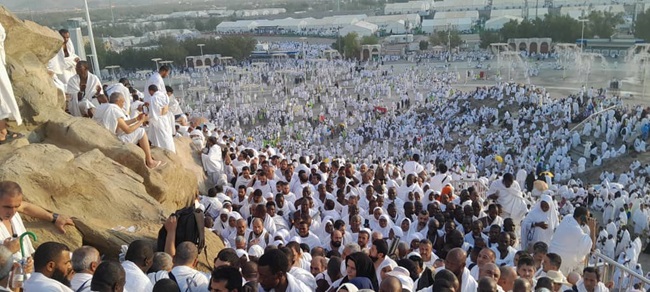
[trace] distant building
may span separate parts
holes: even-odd
[[[552,46],[552,38],[511,38],[513,39],[508,39],[507,43],[509,44],[511,49],[518,51],[525,51],[531,53],[550,53]]]
[[[422,26],[422,30],[427,33],[432,33],[438,31],[445,31],[448,29],[457,30],[463,32],[471,30],[474,24],[479,18],[479,11],[465,11],[443,12],[440,11],[435,13],[433,20],[423,22]]]
[[[486,21],[485,24],[484,28],[487,30],[500,30],[507,23],[514,20],[515,21],[519,23],[523,21],[523,17],[511,16],[499,16],[501,17],[492,18]]]
[[[637,39],[633,38],[627,39],[618,39],[602,38],[600,39],[580,39],[576,40],[576,44],[580,46],[581,44],[583,47],[585,52],[589,52],[598,53],[602,54],[606,56],[625,56],[628,50],[636,44],[643,44],[647,42],[642,39]]]
[[[378,31],[378,26],[375,24],[364,21],[360,21],[353,24],[347,26],[340,30],[340,35],[344,36],[350,33],[356,33],[359,37],[370,36],[374,34]]]
[[[411,1],[404,3],[387,3],[384,9],[384,14],[388,15],[395,14],[423,14],[427,13],[431,8],[431,1]]]

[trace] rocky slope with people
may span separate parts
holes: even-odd
[[[0,22],[8,34],[4,44],[7,58],[7,68],[24,122],[20,127],[13,124],[12,131],[25,134],[25,138],[15,140],[0,146],[0,180],[14,180],[22,186],[25,200],[55,212],[75,217],[76,228],[68,228],[66,234],[59,234],[52,224],[26,219],[27,230],[35,232],[39,238],[36,244],[50,240],[62,242],[69,246],[92,245],[108,256],[116,256],[120,251],[120,245],[127,244],[136,238],[155,238],[165,218],[175,210],[191,204],[196,193],[206,189],[200,159],[197,153],[190,148],[190,141],[184,138],[176,139],[176,154],[158,149],[153,150],[154,158],[167,164],[152,171],[144,165],[144,153],[136,144],[124,144],[103,127],[89,119],[73,117],[64,112],[64,95],[53,86],[46,68],[47,63],[61,47],[62,39],[55,31],[30,21],[23,21],[0,5]],[[211,233],[207,235],[209,257],[213,257],[222,246],[221,241]]]

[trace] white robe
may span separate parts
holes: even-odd
[[[157,72],[155,72],[155,73],[151,75],[147,81],[143,91],[144,95],[144,102],[150,102],[152,96],[149,93],[148,87],[151,85],[156,85],[158,89],[158,92],[160,92],[166,95],[165,83],[161,75]]]
[[[148,276],[136,265],[130,261],[126,261],[122,262],[122,268],[124,268],[126,276],[126,283],[124,287],[126,291],[135,291],[150,292],[153,290],[153,286]]]
[[[109,98],[112,93],[117,92],[121,93],[124,97],[125,101],[123,108],[124,110],[127,114],[131,112],[131,109],[132,97],[130,93],[128,88],[121,83],[117,83],[110,86],[106,89],[106,94]]]
[[[527,210],[527,201],[523,198],[520,186],[515,180],[509,188],[505,187],[502,180],[498,180],[491,183],[488,194],[494,194],[498,192],[498,196],[497,203],[503,207],[503,218],[512,218],[516,225],[525,217]]]
[[[207,154],[201,154],[204,171],[206,171],[209,177],[212,179],[213,183],[217,184],[221,176],[224,172],[224,165],[222,157],[222,151],[220,145],[213,145],[209,150]]]
[[[585,232],[578,223],[572,216],[566,216],[558,226],[549,246],[549,252],[557,253],[562,259],[562,264],[560,269],[564,274],[568,274],[569,272],[581,269],[584,259],[590,251],[592,246],[592,241],[589,233]]]
[[[555,230],[559,224],[559,213],[555,201],[548,195],[543,195],[540,200],[536,204],[524,219],[521,225],[521,243],[522,249],[527,249],[535,243],[541,241],[549,244],[553,236]],[[539,227],[533,227],[533,224],[538,222],[546,222],[548,225],[547,229],[543,229]],[[542,201],[546,202],[549,206],[549,210],[546,212],[542,211],[541,206]]]
[[[594,292],[609,292],[609,290],[605,285],[604,283],[600,282],[599,281],[594,290]],[[578,292],[587,292],[582,279],[580,279],[576,284],[576,285]]]
[[[158,91],[150,98],[149,119],[148,136],[153,146],[160,147],[175,153],[175,146],[173,136],[173,131],[170,126],[167,114],[163,115],[161,114],[164,107],[168,105],[169,101],[168,96],[164,93]]]
[[[7,119],[15,120],[18,125],[22,125],[22,119],[14,94],[11,81],[6,70],[6,58],[4,46],[6,35],[4,27],[0,24],[0,119]]]
[[[99,104],[96,99],[92,98],[98,93],[97,91],[98,85],[100,89],[99,93],[103,93],[102,89],[101,91],[102,86],[101,82],[98,77],[88,71],[86,86],[83,97],[81,101],[79,101],[77,95],[80,90],[80,84],[81,84],[79,75],[75,75],[68,80],[67,85],[67,94],[71,96],[68,105],[68,110],[73,116],[82,117],[81,107],[87,108],[90,102],[96,108]]]
[[[76,53],[71,39],[69,39],[66,46],[69,54],[67,58],[62,47],[56,55],[48,62],[48,66],[57,76],[63,83],[67,83],[70,78],[76,74],[75,68],[77,63],[76,59],[80,57]]]
[[[19,213],[15,213],[11,220],[12,227],[17,235],[19,236],[26,232],[22,219]],[[23,244],[26,258],[27,257],[31,256],[35,251],[29,236],[25,236],[23,239]],[[0,224],[0,238],[2,241],[13,236],[12,232],[6,228],[4,224]],[[13,255],[14,261],[20,261],[22,258],[21,252],[19,251]]]
[[[60,292],[73,292],[70,288],[55,280],[47,277],[41,273],[35,272],[31,276],[28,280],[25,281],[23,287],[24,291],[37,291]]]

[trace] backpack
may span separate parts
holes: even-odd
[[[205,247],[205,217],[204,212],[200,209],[190,206],[176,211],[173,215],[177,216],[177,225],[175,241],[175,246],[186,241],[192,242],[196,244],[200,253]],[[158,234],[157,243],[157,251],[164,252],[167,232],[163,225]]]

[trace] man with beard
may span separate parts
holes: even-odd
[[[331,238],[329,246],[327,247],[328,251],[331,251],[335,250],[340,253],[342,252],[342,244],[343,236],[340,230],[333,230],[331,236]]]
[[[377,275],[377,279],[382,280],[382,267],[389,268],[389,266],[393,267],[397,265],[388,255],[388,245],[385,240],[381,239],[372,241],[372,246],[369,252],[369,258],[373,261]],[[383,273],[389,272],[393,269],[390,268],[390,270],[384,270]]]
[[[287,272],[289,271],[290,265],[287,255],[280,249],[266,251],[260,258],[258,262],[258,276],[261,288],[259,291],[310,291],[311,289],[302,282]]]
[[[24,291],[56,291],[73,292],[69,287],[73,272],[70,251],[67,246],[60,243],[52,242],[47,242],[40,245],[36,250],[34,257],[34,272],[31,276],[24,284]]]
[[[424,239],[420,241],[419,246],[419,251],[420,255],[425,267],[427,267],[433,269],[434,267],[434,263],[438,258],[438,257],[433,251],[433,245],[431,241],[427,239]]]
[[[369,229],[365,228],[359,231],[358,239],[357,242],[361,248],[363,250],[368,248],[368,243],[369,245],[371,233]]]
[[[252,227],[253,225],[252,232],[249,233],[248,238],[248,248],[254,245],[258,245],[263,248],[264,248],[269,244],[270,236],[266,229],[264,228],[262,219],[254,217]]]
[[[428,227],[429,215],[428,211],[424,210],[417,215],[417,218],[418,222],[413,231],[416,232],[420,233],[423,237],[427,235],[428,233]]]

